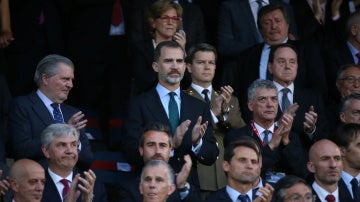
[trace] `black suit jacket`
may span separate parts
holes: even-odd
[[[341,178],[338,183],[338,185],[340,196],[341,202],[343,201],[350,202],[356,202],[351,196],[351,195],[345,183],[342,178]]]
[[[232,202],[231,198],[230,197],[226,191],[226,187],[224,188],[223,188],[215,192],[210,194],[206,199],[205,202],[220,202],[218,201],[225,202]]]
[[[290,143],[286,146],[281,143],[277,148],[273,150],[267,145],[261,147],[262,160],[262,176],[265,176],[266,171],[270,171],[283,172],[287,174],[292,174],[304,178],[307,176],[307,171],[305,166],[305,162],[301,144],[298,135],[290,131]],[[253,138],[257,141],[260,146],[262,141],[261,140],[252,129],[251,125],[247,125],[239,129],[234,130],[227,134],[224,138],[224,146],[225,146],[232,142],[237,140],[240,136],[249,136]]]
[[[56,187],[55,182],[54,182],[49,174],[48,169],[45,169],[45,179],[46,177],[45,185],[43,193],[42,201],[45,202],[50,202],[48,201],[55,202],[62,202],[61,197]],[[94,190],[94,195],[93,202],[107,202],[107,197],[104,185],[100,183],[97,181],[95,181]],[[77,173],[79,173],[75,168],[73,172],[73,176],[74,178]],[[77,201],[77,202],[81,202],[81,194],[80,196]]]
[[[298,55],[298,67],[297,76],[294,82],[296,86],[307,88],[311,88],[319,92],[323,95],[326,95],[327,89],[325,76],[324,69],[324,62],[323,62],[319,47],[314,44],[306,44],[299,41],[294,41],[288,40],[287,44],[288,43],[293,45],[297,49]],[[245,98],[246,96],[247,89],[251,83],[255,80],[259,78],[259,70],[262,51],[265,43],[259,43],[248,49],[244,51],[239,61],[237,77],[238,82],[238,87],[239,91],[236,93],[238,98]],[[246,102],[246,99],[243,101]]]
[[[205,165],[212,165],[215,161],[219,153],[216,143],[214,135],[213,137],[209,107],[203,102],[181,91],[180,97],[181,97],[180,123],[188,119],[192,121],[186,133],[180,146],[174,150],[174,155],[169,162],[175,172],[179,172],[183,164],[183,156],[187,154],[191,155],[193,162],[193,166],[191,170],[194,182],[190,182],[188,183],[198,185],[198,182],[196,170],[196,160]],[[139,142],[143,127],[149,122],[160,122],[164,124],[170,125],[170,123],[166,113],[163,107],[159,96],[155,88],[134,98],[130,103],[127,118],[124,123],[123,144],[123,153],[129,162],[141,166],[143,162],[138,150]],[[202,116],[202,124],[206,121],[210,122],[203,138],[202,137],[203,143],[198,155],[194,154],[191,149],[192,145],[191,136],[192,129],[196,123],[199,116]]]
[[[117,195],[117,199],[122,202],[142,202],[143,198],[139,190],[139,186],[141,178],[141,176],[140,175],[135,178],[136,179],[131,179],[124,182],[121,182],[118,187]],[[196,188],[190,185],[190,189],[189,193],[185,199],[183,200],[180,199],[180,194],[178,190],[177,189],[171,194],[167,200],[167,201],[172,202],[182,202],[180,201],[187,202],[197,202],[201,201],[200,196],[198,190],[196,193]]]
[[[321,96],[318,94],[308,89],[303,88],[295,86],[294,90],[293,101],[299,104],[299,107],[294,118],[293,122],[292,131],[299,135],[303,147],[307,152],[313,143],[318,140],[322,139],[327,138],[330,131],[328,129],[328,124],[325,112],[324,104]],[[303,127],[303,123],[305,119],[305,113],[309,111],[311,105],[313,105],[316,113],[318,114],[318,118],[316,124],[316,130],[313,135],[313,137],[311,140],[308,136],[304,131]],[[280,108],[281,100],[279,104],[277,120],[280,118],[283,113]]]
[[[339,192],[339,201],[342,202],[353,202],[352,197],[351,199],[350,193],[346,193],[344,189],[340,187],[340,180],[338,184]],[[314,189],[313,188],[312,186],[312,191],[313,195],[317,196],[316,197],[315,202],[321,202],[321,201],[318,195]],[[344,183],[345,189],[347,189],[345,184]],[[341,179],[340,179],[341,181],[343,180]]]
[[[44,129],[51,124],[55,123],[51,114],[37,94],[34,92],[26,96],[22,96],[14,99],[10,106],[9,123],[9,132],[11,140],[11,144],[13,152],[13,156],[15,159],[28,158],[38,161],[44,162],[45,158],[42,152],[40,136]],[[80,133],[81,150],[79,153],[79,159],[77,166],[81,169],[88,170],[92,164],[93,158],[89,142],[83,130]],[[62,104],[60,105],[63,115],[65,123],[70,119],[72,115],[78,112],[79,110],[66,104]]]

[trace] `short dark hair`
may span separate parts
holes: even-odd
[[[269,13],[279,9],[282,13],[287,23],[290,24],[290,20],[289,16],[287,12],[287,9],[283,3],[279,2],[275,3],[271,3],[267,5],[262,7],[259,11],[258,13],[258,17],[257,24],[259,29],[261,29],[261,20],[263,16]]]
[[[230,142],[227,146],[226,144],[224,155],[224,161],[230,162],[233,156],[235,155],[234,150],[235,148],[240,147],[246,147],[251,149],[254,150],[259,160],[261,153],[260,147],[259,146],[255,140],[253,138],[245,136],[241,136],[236,140],[232,142]]]
[[[360,94],[356,93],[351,93],[353,94],[350,94],[346,96],[341,100],[340,107],[340,112],[345,112],[348,107],[349,103],[349,101],[353,99],[356,100],[360,100]]]
[[[343,147],[346,149],[347,149],[351,142],[355,139],[360,135],[360,124],[354,123],[349,123],[347,124],[340,124],[331,139],[332,139],[334,143],[336,143],[339,147]]]
[[[169,144],[171,148],[172,139],[171,132],[171,131],[169,126],[165,124],[157,122],[150,122],[148,123],[147,123],[143,129],[143,131],[140,140],[140,147],[143,147],[144,145],[144,136],[146,132],[150,131],[154,131],[163,132],[167,134],[169,138]]]
[[[290,175],[289,175],[282,178],[275,184],[274,189],[273,198],[274,202],[284,202],[285,200],[286,195],[285,193],[285,189],[289,188],[295,185],[295,184],[302,183],[308,187],[311,191],[311,187],[307,184],[305,180],[296,176]]]
[[[215,56],[215,62],[217,59],[217,52],[215,47],[209,44],[205,43],[198,43],[200,44],[195,44],[195,45],[191,47],[187,53],[187,56],[185,60],[186,63],[192,63],[192,62],[194,58],[196,53],[201,51],[202,52],[213,52]]]
[[[183,58],[184,56],[185,58],[185,52],[182,46],[178,43],[174,41],[163,41],[159,43],[156,47],[154,53],[154,61],[158,61],[161,55],[161,49],[164,47],[174,48],[178,48],[182,50],[184,54]]]
[[[342,64],[337,72],[337,80],[339,80],[343,79],[342,76],[343,72],[348,69],[351,68],[356,68],[360,69],[360,65],[354,64],[343,64],[343,66]]]
[[[297,50],[294,45],[286,43],[281,43],[283,44],[276,45],[271,47],[271,50],[270,50],[268,62],[271,63],[272,63],[274,59],[274,55],[276,51],[277,50],[281,48],[285,48],[286,47],[292,49],[296,54],[297,57],[298,55],[298,54]]]

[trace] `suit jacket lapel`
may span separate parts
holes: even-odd
[[[161,102],[159,95],[154,87],[149,92],[144,95],[146,95],[145,98],[147,101],[145,101],[149,111],[150,111],[153,116],[158,117],[155,119],[160,119],[163,123],[167,123],[170,124],[168,117],[164,108]]]
[[[36,91],[29,96],[29,98],[33,103],[33,107],[34,114],[37,114],[39,118],[43,123],[45,125],[49,125],[55,122],[52,116],[45,105],[36,93]]]

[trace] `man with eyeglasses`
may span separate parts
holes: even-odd
[[[339,116],[341,123],[347,124],[345,123],[355,123],[360,124],[360,94],[355,93],[347,96],[342,100],[340,107],[340,114]]]
[[[306,178],[307,172],[305,166],[304,154],[302,148],[298,135],[290,130],[293,123],[293,115],[289,113],[284,113],[280,119],[275,124],[275,119],[278,112],[278,95],[276,87],[272,81],[258,79],[251,84],[248,90],[248,107],[252,113],[253,119],[247,126],[234,130],[226,135],[224,138],[224,147],[242,136],[249,136],[255,139],[260,146],[261,144],[262,164],[261,175],[271,182],[278,177],[281,173],[292,174]]]
[[[313,196],[311,188],[306,182],[304,179],[291,175],[287,176],[286,176],[278,181],[275,185],[275,189],[273,195],[273,202],[313,202],[315,197]]]
[[[336,86],[340,96],[341,101],[336,102],[328,105],[326,110],[329,124],[329,131],[335,130],[340,123],[345,121],[341,120],[341,116],[347,115],[350,113],[345,113],[347,107],[352,107],[357,106],[352,103],[357,101],[351,101],[350,106],[343,106],[346,104],[344,99],[349,95],[355,93],[360,93],[360,66],[355,64],[348,64],[342,66],[338,73],[336,82]],[[339,111],[343,112],[343,115],[340,114],[340,119],[339,116]]]

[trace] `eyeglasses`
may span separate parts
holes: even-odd
[[[341,79],[341,80],[350,84],[354,84],[356,81],[360,83],[360,78],[356,78],[351,76],[350,77],[346,77]]]
[[[181,17],[175,16],[173,16],[163,15],[157,18],[161,19],[163,22],[167,22],[171,20],[170,19],[176,22],[180,21],[183,19]]]
[[[298,194],[292,195],[294,196],[289,197],[287,201],[296,202],[314,202],[316,198],[316,196],[309,193],[309,194],[304,195],[306,196],[302,196]]]

